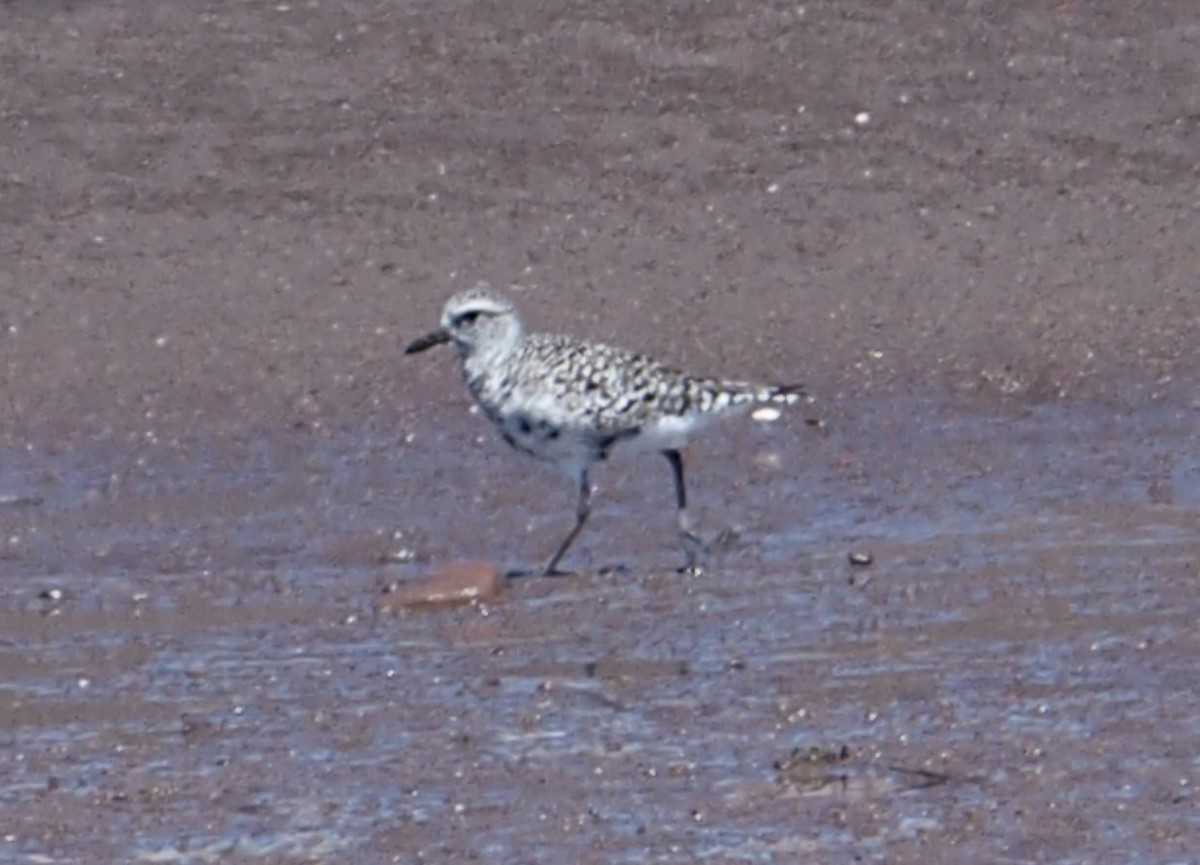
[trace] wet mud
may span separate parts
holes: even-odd
[[[389,862],[1190,862],[1199,843],[1200,472],[1197,293],[1200,25],[1189,2],[1058,4],[583,4],[207,3],[195,8],[138,1],[0,5],[0,251],[0,860],[22,863]],[[699,439],[686,456],[698,530],[716,541],[701,574],[679,575],[669,474],[658,457],[601,467],[592,519],[570,556],[571,577],[494,580],[493,571],[536,569],[571,524],[571,483],[507,449],[468,405],[450,354],[402,357],[451,291],[482,277],[513,293],[535,325],[618,341],[700,372],[806,383],[819,399],[771,424],[734,422]],[[408,603],[429,574],[450,575],[458,604]]]
[[[1200,716],[1195,680],[1200,461],[1180,455],[1195,418],[1164,413],[1106,418],[1053,408],[981,418],[923,405],[922,420],[879,435],[895,417],[870,415],[855,424],[816,431],[802,424],[731,430],[698,444],[692,457],[703,529],[738,533],[700,576],[676,574],[668,479],[653,477],[657,462],[605,467],[594,530],[580,542],[577,577],[517,579],[487,605],[379,610],[381,592],[457,555],[487,551],[514,565],[539,560],[569,519],[569,483],[435,427],[363,452],[361,440],[311,441],[304,467],[257,456],[166,467],[114,489],[62,465],[53,480],[31,467],[5,474],[5,490],[39,502],[7,505],[3,631],[6,855],[17,861],[561,861],[562,857],[657,861],[1099,861],[1114,849],[1150,859],[1186,858],[1200,829],[1193,791]],[[463,448],[466,458],[439,457],[425,436]],[[869,549],[873,565],[852,567],[848,550]],[[382,491],[408,491],[410,505]]]

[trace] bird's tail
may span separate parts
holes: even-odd
[[[691,404],[703,413],[716,413],[749,408],[756,405],[790,405],[811,400],[802,385],[772,386],[733,381],[706,379],[695,379],[690,382]]]
[[[803,385],[793,384],[792,385],[770,386],[763,386],[756,388],[753,394],[754,402],[762,404],[773,404],[792,405],[798,403],[812,401]]]

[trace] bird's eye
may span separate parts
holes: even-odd
[[[477,320],[480,314],[479,310],[473,310],[460,314],[457,318],[457,323],[460,325],[471,325]]]

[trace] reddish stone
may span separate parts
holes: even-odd
[[[428,576],[416,582],[399,586],[393,594],[387,596],[385,607],[405,607],[438,606],[485,602],[494,599],[503,587],[503,577],[494,563],[487,561],[465,561],[444,565],[434,569]]]

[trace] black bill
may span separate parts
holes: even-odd
[[[417,339],[408,345],[404,353],[411,354],[421,352],[434,346],[445,343],[450,341],[450,334],[444,329],[439,329]]]

